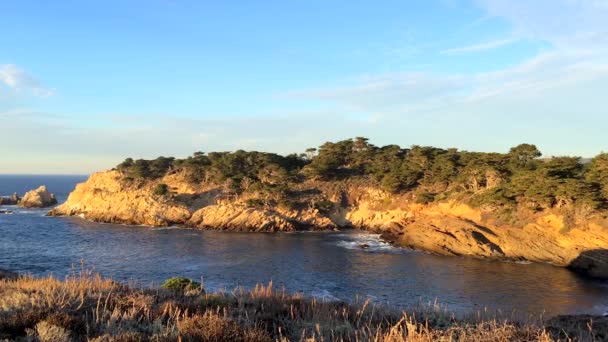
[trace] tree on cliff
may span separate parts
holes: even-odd
[[[516,170],[529,170],[534,168],[535,166],[534,160],[542,156],[542,154],[535,145],[529,144],[521,144],[510,149],[509,154],[508,154],[510,158],[512,167]]]
[[[601,189],[604,198],[608,200],[608,153],[602,153],[592,159],[585,176],[587,180]]]

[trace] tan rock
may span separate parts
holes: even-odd
[[[254,208],[249,208],[245,206],[236,204],[229,204],[227,205],[214,205],[205,207],[195,212],[186,224],[192,227],[224,230],[247,231],[262,231],[266,232],[283,231],[295,231],[303,226],[287,219],[276,212],[272,211]]]
[[[57,200],[54,194],[50,193],[44,185],[43,185],[38,188],[34,190],[29,191],[20,199],[18,204],[20,207],[31,208],[42,208],[51,206],[57,204]]]
[[[170,201],[153,195],[153,190],[156,184],[133,184],[124,182],[118,171],[108,171],[92,174],[86,182],[78,184],[75,189],[69,196],[66,202],[49,212],[50,216],[79,216],[90,220],[102,222],[160,226],[165,226],[175,223],[184,223],[191,215],[190,210],[186,204]]]

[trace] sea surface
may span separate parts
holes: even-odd
[[[436,302],[456,313],[487,310],[520,315],[545,316],[570,313],[588,313],[601,314],[608,311],[608,283],[582,277],[565,269],[544,264],[502,262],[438,256],[394,247],[381,241],[380,236],[357,231],[286,233],[240,233],[205,231],[177,228],[159,228],[95,223],[77,218],[45,217],[46,210],[5,207],[16,212],[11,215],[0,215],[0,268],[39,276],[52,274],[58,277],[64,277],[84,267],[117,280],[139,286],[154,286],[173,276],[184,276],[203,281],[208,290],[232,290],[239,286],[248,287],[272,281],[274,287],[330,300],[369,300],[402,308]],[[85,176],[0,176],[0,195],[20,194],[44,184],[63,202],[76,183],[86,180]],[[361,244],[366,244],[370,247],[362,250]]]

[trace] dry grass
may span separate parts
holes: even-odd
[[[238,290],[231,293],[206,293],[201,289],[179,293],[162,289],[133,289],[85,271],[65,279],[24,277],[0,280],[0,339],[32,341],[289,341],[553,341],[557,339],[598,340],[605,338],[606,326],[588,325],[591,319],[555,320],[546,328],[536,324],[520,324],[502,320],[458,320],[443,311],[431,307],[406,313],[376,307],[367,302],[352,304],[320,301],[273,290],[272,285],[258,286],[250,291]]]

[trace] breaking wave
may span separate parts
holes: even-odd
[[[359,250],[378,253],[402,253],[406,250],[392,245],[381,238],[380,234],[363,234],[341,234],[340,236],[346,239],[337,242],[337,245],[344,248],[352,250]]]

